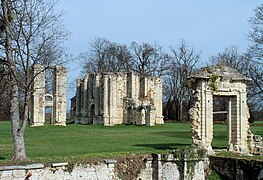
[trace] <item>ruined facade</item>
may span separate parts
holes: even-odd
[[[83,79],[77,79],[77,85],[76,100],[72,99],[72,104],[76,103],[75,112],[74,111],[74,107],[71,106],[72,114],[76,114],[74,118],[76,123],[91,124],[103,124],[106,126],[111,126],[117,124],[131,124],[144,125],[144,124],[152,126],[156,124],[163,124],[162,107],[162,83],[160,78],[156,77],[141,77],[134,73],[119,72],[117,73],[108,73],[94,73],[86,75]]]
[[[242,75],[236,70],[232,68],[224,66],[213,66],[200,69],[197,73],[188,78],[192,91],[193,107],[189,110],[190,120],[191,118],[192,134],[193,144],[211,151],[213,150],[211,145],[213,137],[213,114],[222,113],[220,112],[213,112],[213,97],[220,96],[228,97],[227,112],[228,136],[228,150],[243,153],[254,153],[257,151],[262,151],[259,146],[260,142],[256,140],[258,136],[251,134],[248,120],[250,116],[249,113],[249,109],[247,103],[247,97],[246,84],[250,79]]]
[[[45,107],[51,107],[51,112],[52,124],[66,126],[66,68],[59,66],[49,67],[53,69],[53,75],[52,94],[46,94],[45,85],[45,66],[36,64],[32,68],[32,75],[34,79],[31,86],[31,90],[32,94],[31,93],[30,116],[30,126],[44,126],[45,118]]]

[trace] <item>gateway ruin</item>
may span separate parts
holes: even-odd
[[[87,75],[81,79],[77,79],[77,88],[76,97],[72,99],[72,105],[75,107],[71,107],[71,113],[74,117],[75,123],[90,124],[103,124],[106,126],[112,126],[118,124],[126,124],[147,125],[152,126],[156,124],[163,124],[162,107],[162,83],[160,77],[141,77],[135,73],[117,72],[116,73],[110,72],[106,72],[102,73],[92,73]]]
[[[191,122],[193,144],[199,147],[207,149],[208,151],[212,151],[212,147],[211,145],[213,137],[213,114],[222,113],[225,112],[213,112],[213,98],[216,96],[223,96],[228,98],[227,111],[228,139],[228,150],[243,153],[263,153],[262,141],[261,137],[251,133],[248,120],[250,116],[249,113],[249,109],[247,103],[247,97],[246,84],[250,79],[242,75],[236,70],[232,68],[224,66],[213,66],[200,69],[197,73],[190,76],[188,80],[192,91],[193,106],[189,111]]]
[[[66,124],[66,68],[61,66],[53,66],[48,68],[53,70],[52,77],[52,82],[53,80],[52,87],[52,94],[47,94],[45,86],[46,78],[45,73],[47,68],[45,66],[37,64],[32,67],[32,75],[34,79],[31,86],[32,92],[31,96],[30,113],[30,127],[37,126],[44,126],[46,113],[45,110],[48,106],[51,110],[51,124],[65,126]]]

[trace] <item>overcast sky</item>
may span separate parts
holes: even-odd
[[[254,15],[253,10],[263,1],[257,0],[75,0],[61,0],[57,5],[56,9],[65,11],[67,13],[62,17],[66,27],[72,34],[70,38],[65,44],[68,49],[68,53],[76,57],[80,53],[89,50],[89,43],[97,37],[105,38],[109,40],[117,43],[129,45],[134,41],[140,43],[145,42],[152,43],[156,42],[168,49],[169,46],[177,46],[181,39],[183,39],[198,52],[202,52],[201,56],[203,62],[207,62],[209,57],[218,53],[231,46],[238,46],[240,51],[244,51],[249,43],[245,36],[250,30],[248,19]],[[81,68],[77,62],[71,62],[68,67],[68,82],[74,81],[80,74]],[[67,93],[67,99],[73,96],[75,92],[69,89]]]

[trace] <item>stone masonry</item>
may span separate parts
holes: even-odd
[[[106,126],[111,126],[117,124],[131,124],[144,125],[144,124],[152,126],[156,124],[163,124],[162,107],[162,83],[160,77],[141,77],[135,73],[117,72],[119,73],[108,72],[103,73],[92,73],[87,75],[81,79],[77,79],[76,106],[76,112],[71,113],[76,115],[74,118],[76,123],[91,124],[103,124]]]
[[[42,164],[33,164],[17,166],[0,166],[0,180],[7,180],[13,179],[20,180],[24,180],[28,179],[33,180],[58,180],[62,179],[73,180],[121,180],[125,179],[146,180],[154,180],[158,179],[163,180],[201,180],[205,179],[205,172],[208,168],[208,158],[198,158],[178,157],[174,154],[151,154],[153,155],[148,155],[141,159],[136,161],[137,163],[144,164],[139,170],[133,162],[134,159],[127,157],[120,161],[112,159],[107,159],[102,162],[98,162],[87,164],[68,164],[67,162],[57,163],[53,163],[46,167]],[[134,154],[133,157],[137,158]]]
[[[52,107],[52,117],[54,125],[59,125],[66,126],[66,68],[60,66],[56,66],[48,67],[53,69],[53,75],[52,94],[46,94],[45,87],[45,66],[37,64],[32,67],[32,75],[34,79],[31,86],[32,92],[31,96],[30,121],[30,127],[37,126],[44,126],[45,118],[45,107]]]
[[[207,149],[208,151],[212,151],[211,143],[213,138],[213,113],[221,113],[219,112],[213,112],[213,96],[223,96],[228,97],[227,115],[228,131],[228,150],[243,153],[253,153],[261,148],[257,148],[258,143],[253,139],[254,135],[251,133],[248,120],[250,116],[249,113],[249,109],[247,103],[247,97],[246,84],[250,79],[242,75],[236,70],[232,68],[224,66],[213,66],[211,67],[206,67],[201,69],[195,74],[189,77],[189,81],[192,91],[192,95],[193,107],[189,110],[190,120],[191,118],[192,134],[193,144],[200,147]]]

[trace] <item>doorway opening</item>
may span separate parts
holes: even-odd
[[[45,122],[50,124],[53,125],[54,124],[53,119],[53,107],[51,106],[46,106],[45,109]]]
[[[52,125],[54,124],[53,115],[53,98],[51,94],[46,94],[45,97],[45,122],[50,124]]]
[[[213,136],[212,145],[213,149],[227,149],[228,143],[228,117],[229,111],[228,107],[229,101],[229,97],[227,96],[218,96],[214,95],[213,98]]]

